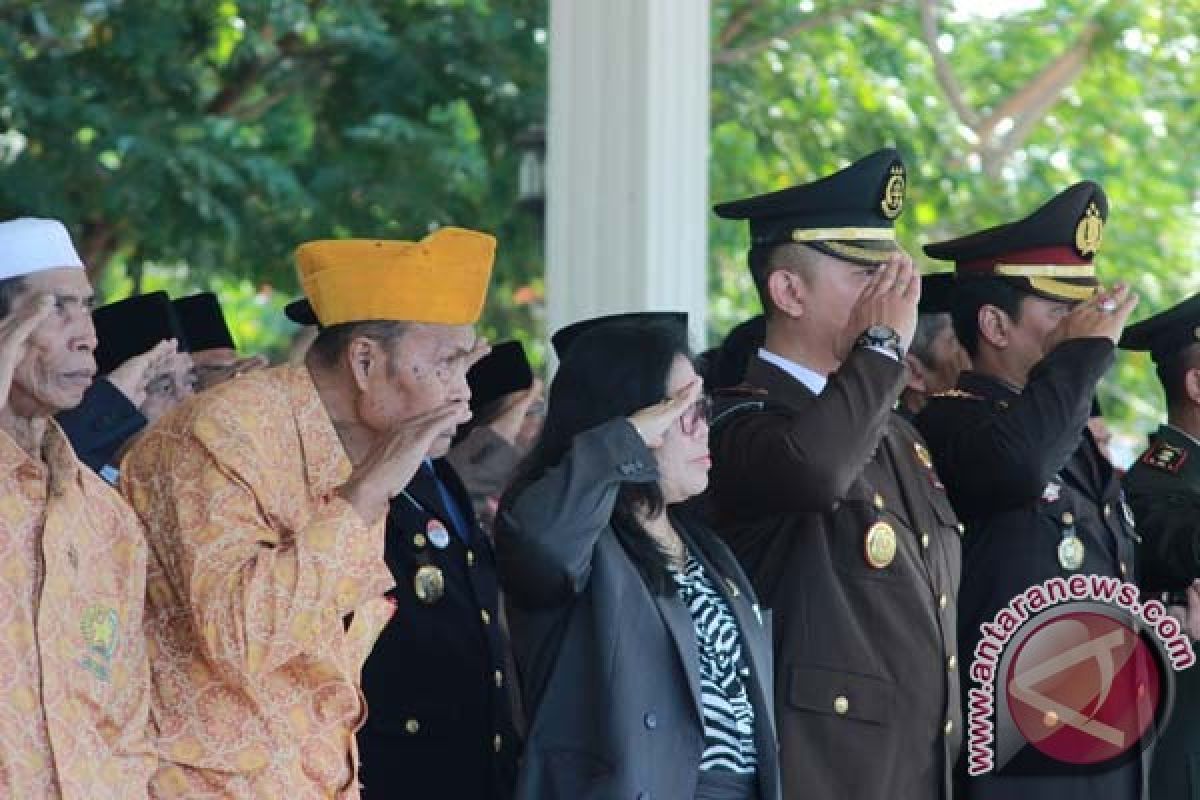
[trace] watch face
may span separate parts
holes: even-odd
[[[867,335],[873,339],[883,341],[890,341],[894,339],[898,339],[898,334],[891,327],[880,325],[873,325],[867,331]]]

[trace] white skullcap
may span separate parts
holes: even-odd
[[[68,268],[83,268],[83,264],[71,241],[70,236],[64,225],[58,220],[24,217],[0,223],[0,280],[23,276],[51,269]]]

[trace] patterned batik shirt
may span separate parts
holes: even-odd
[[[306,367],[287,366],[246,375],[195,396],[152,426],[122,462],[121,487],[145,523],[150,547],[146,626],[155,694],[152,712],[162,762],[150,789],[158,798],[357,798],[355,736],[367,713],[359,687],[361,666],[393,608],[384,594],[395,584],[383,560],[383,520],[369,527],[335,490],[349,477],[351,467]]]
[[[142,625],[146,567],[145,537],[135,514],[111,488],[78,461],[58,424],[48,421],[41,459],[32,459],[8,436],[0,432],[0,797],[27,800],[134,800],[147,797],[147,784],[156,762],[148,733],[150,687]]]

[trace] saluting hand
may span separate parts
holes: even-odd
[[[55,302],[50,294],[40,294],[30,298],[19,306],[11,310],[9,315],[0,323],[0,399],[4,408],[8,406],[15,371],[27,351],[29,339],[36,328],[53,310]]]
[[[883,263],[863,289],[851,313],[842,335],[838,354],[839,360],[844,360],[849,354],[859,336],[870,327],[880,325],[891,328],[899,334],[901,347],[907,351],[915,333],[921,289],[920,276],[914,268],[911,257],[903,251],[897,251]]]
[[[149,350],[125,361],[110,372],[106,379],[125,396],[133,406],[140,408],[146,399],[148,385],[153,379],[169,370],[177,353],[177,340],[167,339],[160,342]]]
[[[1093,297],[1078,305],[1062,318],[1050,335],[1046,348],[1047,352],[1067,340],[1082,338],[1107,338],[1116,344],[1128,319],[1138,302],[1138,296],[1125,284],[1116,282],[1111,289],[1101,289]]]
[[[504,398],[504,408],[488,426],[499,436],[510,444],[515,444],[525,422],[526,416],[534,403],[540,401],[543,395],[543,382],[539,379],[535,378],[529,389],[511,393]]]
[[[699,398],[702,391],[702,382],[697,378],[655,405],[640,410],[631,415],[628,419],[641,436],[647,447],[653,449],[662,445],[665,434]]]
[[[372,522],[386,514],[389,501],[408,485],[438,437],[451,435],[456,427],[470,419],[471,414],[467,402],[457,400],[401,421],[390,433],[371,450],[363,461],[355,466],[349,478],[338,491],[359,513],[364,520]]]

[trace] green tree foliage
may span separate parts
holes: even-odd
[[[1196,204],[1200,165],[1192,151],[1200,124],[1200,5],[1195,0],[1021,3],[1023,10],[997,13],[1014,3],[969,1],[740,0],[714,4],[713,143],[710,182],[714,199],[727,199],[812,179],[882,145],[897,145],[910,165],[908,207],[898,224],[901,239],[914,254],[922,243],[1017,218],[1077,179],[1091,178],[1105,186],[1112,208],[1097,265],[1103,280],[1128,280],[1143,295],[1138,318],[1165,307],[1198,290]],[[720,331],[759,306],[744,267],[745,234],[737,225],[715,222],[711,227],[713,329]],[[1146,358],[1126,355],[1101,386],[1107,414],[1145,429],[1162,408]],[[925,272],[946,268],[925,259]]]
[[[418,238],[436,226],[454,224],[497,232],[501,245],[485,331],[531,330],[541,278],[539,221],[516,206],[517,137],[544,116],[546,0],[195,0],[10,2],[0,4],[0,218],[26,213],[59,217],[70,223],[95,278],[117,298],[131,287],[218,288],[228,303],[244,295],[270,296],[254,286],[274,286],[280,297],[259,307],[275,310],[297,288],[290,253],[306,239],[351,236]]]

